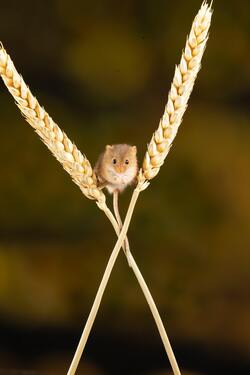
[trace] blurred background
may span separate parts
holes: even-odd
[[[250,152],[249,104],[250,88],[249,42],[250,38],[250,1],[229,1],[223,2],[215,1],[211,34],[199,76],[180,130],[165,164],[158,176],[139,199],[129,233],[132,251],[157,303],[179,363],[184,375],[227,374],[241,374],[250,372],[250,298],[249,294],[250,228],[249,172]],[[39,101],[94,165],[105,144],[126,142],[137,145],[140,161],[163,112],[172,78],[193,19],[201,4],[200,0],[173,2],[164,0],[90,1],[77,0],[37,1],[1,1],[0,39]],[[1,127],[0,246],[0,374],[65,374],[74,353],[107,261],[116,239],[110,224],[92,201],[85,198],[21,116],[2,82],[0,88]],[[79,368],[79,374],[137,374],[156,375],[171,374],[170,367],[155,325],[138,285],[121,252],[116,264]],[[121,211],[125,213],[131,194],[130,189],[121,196]]]

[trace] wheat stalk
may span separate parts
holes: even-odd
[[[103,210],[113,226],[118,236],[120,232],[119,224],[109,209],[106,204],[105,196],[101,190],[97,187],[95,175],[89,161],[75,146],[41,106],[33,95],[21,76],[18,73],[10,57],[5,50],[0,41],[0,74],[9,91],[14,98],[18,106],[28,123],[33,127],[40,137],[67,172],[71,175],[72,179],[80,188],[87,198],[96,200],[98,207]],[[106,269],[88,319],[79,344],[68,373],[74,374],[79,362],[97,313],[101,300],[114,264],[119,252],[120,248],[118,245],[112,255]],[[169,341],[160,316],[150,292],[136,263],[130,252],[128,240],[126,238],[126,242],[125,254],[140,285],[151,310],[165,347],[172,358],[174,357]]]

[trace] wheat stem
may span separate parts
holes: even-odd
[[[118,190],[115,190],[113,194],[113,207],[116,220],[120,229],[122,226],[122,222],[119,210],[119,202],[118,204],[119,198],[119,194]]]
[[[118,232],[117,234],[118,236],[122,227],[122,222],[119,210],[119,202],[118,204],[119,198],[119,194],[118,190],[115,190],[113,193],[113,207],[116,221],[118,224]],[[128,261],[129,266],[131,267],[130,262],[130,256],[129,258],[130,249],[129,242],[127,236],[126,236],[123,247]]]
[[[159,332],[161,338],[168,357],[173,371],[174,375],[181,375],[181,373],[172,348],[168,337],[161,318],[155,303],[150,292],[144,279],[132,255],[132,253],[130,259],[130,264],[139,283],[146,299],[153,316]]]

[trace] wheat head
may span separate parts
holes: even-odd
[[[7,53],[2,44],[0,42],[0,74],[8,90],[14,98],[17,105],[28,123],[34,128],[36,132],[52,153],[70,175],[72,179],[80,188],[84,195],[91,199],[95,199],[101,208],[105,203],[105,196],[101,190],[97,188],[96,177],[88,159],[77,148],[70,140],[67,136],[40,105],[37,100],[32,94],[29,88],[25,83],[22,77],[17,71],[10,57]]]
[[[201,66],[201,60],[207,43],[209,29],[211,22],[212,10],[211,8],[212,4],[208,5],[206,1],[204,1],[192,24],[191,31],[187,39],[185,48],[182,54],[180,65],[176,66],[174,77],[169,94],[166,107],[158,128],[154,133],[148,146],[144,159],[142,168],[139,173],[138,180],[138,187],[142,186],[146,187],[145,182],[155,177],[158,173],[168,153],[182,121],[183,116],[198,73]]]

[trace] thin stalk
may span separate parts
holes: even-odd
[[[117,221],[116,226],[118,222],[118,232],[119,233],[115,233],[119,236],[120,231],[122,227],[122,222],[119,211],[119,202],[118,204],[119,198],[119,191],[117,190],[116,189],[113,193],[113,207],[116,221],[115,221],[116,223]],[[127,236],[126,236],[123,247],[128,263],[130,267],[131,267],[129,254],[130,250],[129,242]],[[112,216],[113,216],[111,212],[110,212]],[[110,220],[110,217],[109,218]]]
[[[74,375],[78,366],[80,359],[86,344],[88,338],[99,308],[102,298],[115,262],[125,238],[127,233],[136,202],[138,198],[140,191],[139,189],[135,189],[133,193],[127,213],[125,219],[124,224],[110,257],[100,284],[93,304],[88,318],[82,334],[77,348],[73,359],[69,369],[67,375]]]
[[[119,194],[118,190],[115,190],[113,193],[113,207],[116,220],[118,224],[119,228],[122,228],[122,221],[120,216],[118,200],[119,200]]]
[[[170,363],[173,371],[174,375],[181,375],[181,373],[172,348],[165,329],[161,318],[155,303],[150,292],[144,279],[131,253],[130,254],[130,264],[141,288],[151,311],[159,332],[161,338],[168,357]]]

